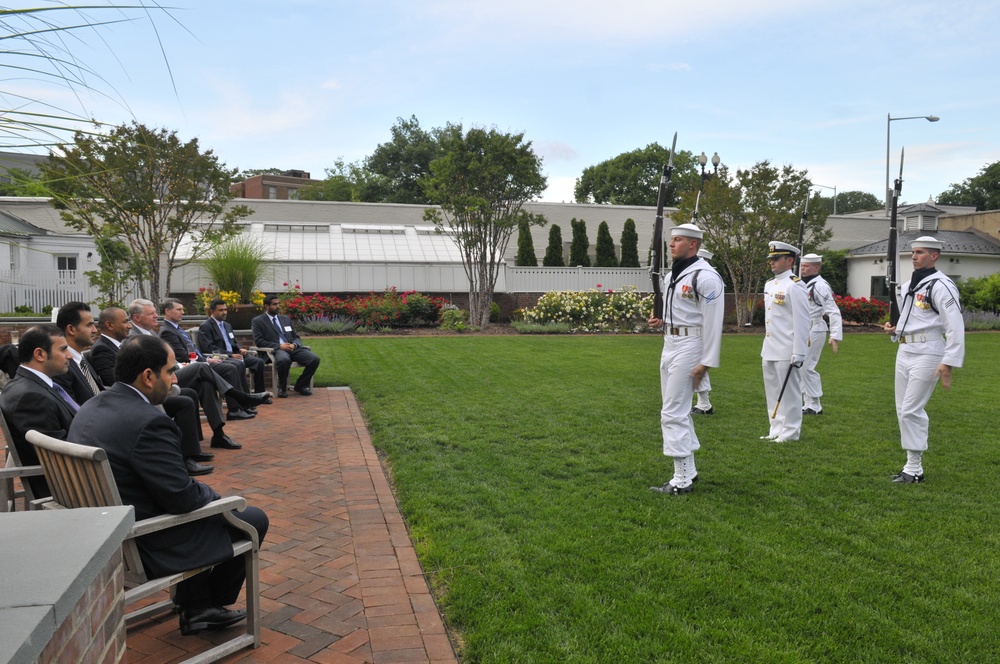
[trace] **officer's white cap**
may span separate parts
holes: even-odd
[[[801,258],[801,263],[822,263],[822,256],[812,253],[806,254]]]
[[[713,252],[706,249],[699,249],[697,253],[698,257],[702,258],[706,260],[711,260],[714,256]]]
[[[944,243],[931,236],[923,236],[918,238],[911,243],[911,249],[922,248],[935,250],[941,252]]]
[[[699,228],[695,225],[690,223],[686,223],[673,227],[671,230],[671,236],[681,236],[699,239],[703,239],[703,230]]]
[[[769,242],[768,258],[776,258],[786,256],[796,256],[799,254],[799,250],[794,246],[785,242],[775,241]]]

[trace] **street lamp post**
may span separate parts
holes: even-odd
[[[709,179],[716,176],[721,160],[717,152],[714,152],[711,161],[713,168],[713,173],[706,173],[705,168],[709,160],[704,151],[703,151],[698,158],[698,162],[700,166],[701,170],[702,186],[704,186],[704,182]]]
[[[890,187],[890,129],[892,121],[916,119],[924,119],[930,122],[937,122],[940,118],[934,115],[920,116],[892,117],[890,112],[887,116],[887,137],[886,158],[885,203],[886,216],[888,217],[890,213],[890,202],[892,189]]]
[[[813,183],[812,186],[817,187],[825,188],[833,190],[833,215],[835,216],[837,213],[837,186],[830,186]]]

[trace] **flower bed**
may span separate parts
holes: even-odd
[[[282,298],[282,311],[297,323],[316,318],[334,319],[338,317],[352,319],[361,327],[411,327],[437,324],[442,306],[447,302],[442,298],[429,296],[415,291],[397,292],[394,287],[380,293],[375,293],[343,299],[335,296],[325,296],[320,294],[304,295],[296,291]]]
[[[570,332],[621,332],[638,333],[648,330],[647,322],[652,310],[652,296],[638,293],[634,287],[628,287],[620,291],[602,290],[599,283],[597,288],[585,292],[571,291],[551,291],[542,295],[534,307],[523,311],[524,322],[542,325],[553,323],[568,324]]]
[[[835,295],[835,302],[839,308],[844,322],[866,325],[877,325],[887,320],[889,312],[889,304],[876,299],[856,298],[848,296],[843,297]]]

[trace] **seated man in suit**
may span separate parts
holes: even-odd
[[[244,361],[231,358],[223,359],[202,353],[185,330],[181,327],[184,310],[183,304],[175,298],[167,298],[161,305],[163,320],[159,333],[175,352],[175,357],[179,353],[186,353],[191,362],[207,362],[211,368],[245,393],[249,393]],[[229,396],[229,412],[228,419],[251,419],[256,413],[256,406],[242,408]],[[272,402],[267,398],[262,403],[267,404]],[[270,393],[261,392],[262,395]]]
[[[8,425],[21,465],[38,465],[39,461],[33,446],[24,439],[27,431],[34,430],[65,441],[72,420],[80,407],[62,387],[52,381],[54,377],[68,372],[71,356],[63,332],[55,325],[45,324],[30,328],[22,334],[18,348],[21,363],[14,378],[9,382],[0,395],[0,409]],[[47,497],[51,494],[43,476],[26,477],[36,498]]]
[[[120,344],[130,336],[131,326],[127,313],[118,307],[108,307],[101,312],[98,319],[98,328],[101,334],[92,347],[90,353],[91,364],[98,373],[105,387],[109,387],[115,380],[114,368]],[[204,388],[196,395],[213,433],[210,447],[228,449],[240,449],[242,445],[232,440],[224,431],[225,420],[222,414],[222,406],[212,385],[208,384],[198,386]]]
[[[271,295],[264,299],[265,313],[254,318],[252,322],[252,331],[255,345],[259,347],[273,348],[279,383],[277,396],[283,398],[287,397],[287,384],[290,368],[293,361],[306,366],[294,386],[295,391],[305,396],[311,395],[310,382],[320,363],[320,358],[303,345],[289,318],[278,313],[280,302],[279,297]]]
[[[265,371],[265,363],[263,359],[248,354],[246,349],[241,348],[231,326],[226,320],[228,313],[228,306],[222,299],[215,299],[209,305],[209,318],[199,326],[198,344],[202,353],[226,355],[232,361],[238,363],[253,373],[254,386],[259,391],[263,391]]]
[[[77,403],[81,405],[105,389],[101,378],[82,354],[93,346],[98,331],[89,305],[81,302],[70,302],[59,308],[56,324],[65,334],[72,358],[67,372],[52,379],[67,390]],[[211,460],[214,455],[202,452],[200,445],[202,435],[197,394],[191,389],[180,389],[177,394],[170,395],[163,404],[166,413],[177,423],[183,432],[182,446],[189,475],[203,475],[212,472],[213,467],[198,462]]]
[[[83,405],[68,433],[69,441],[106,449],[112,472],[123,503],[134,507],[137,521],[164,514],[182,514],[195,510],[220,497],[218,493],[188,475],[180,449],[180,430],[158,407],[174,384],[177,361],[171,349],[157,336],[138,336],[125,340],[118,351],[115,372],[116,383]],[[223,608],[235,602],[245,579],[244,561],[232,558],[232,542],[241,535],[229,529],[221,514],[137,538],[137,544],[144,567],[154,576],[162,576],[209,564],[216,566],[178,584],[174,600],[179,608],[181,633],[185,635],[226,628],[246,618],[246,611]],[[269,526],[267,516],[259,508],[249,507],[237,516],[255,528],[262,543]]]
[[[250,419],[254,416],[243,409],[256,406],[267,400],[268,395],[262,394],[250,395],[237,389],[238,380],[235,369],[231,366],[218,364],[212,365],[202,362],[190,361],[190,352],[185,348],[179,348],[184,355],[179,359],[180,365],[177,372],[178,384],[184,387],[190,387],[199,393],[203,406],[213,392],[225,399],[230,410],[226,420]],[[159,320],[152,302],[142,299],[135,299],[128,305],[128,312],[131,326],[130,335],[157,335]]]

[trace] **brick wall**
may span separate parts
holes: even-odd
[[[124,576],[121,552],[119,548],[64,621],[36,661],[40,664],[59,662],[63,664],[82,662],[102,664],[121,661],[125,654],[124,593]]]

